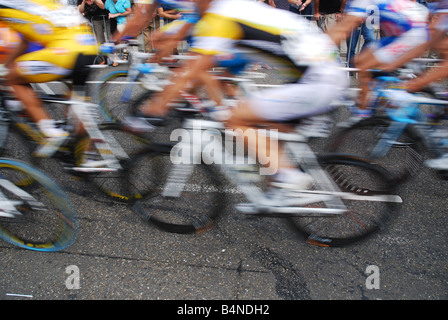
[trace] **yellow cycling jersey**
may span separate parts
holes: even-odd
[[[241,46],[255,48],[261,51],[268,52],[273,56],[286,57],[294,64],[300,66],[324,62],[335,61],[337,54],[337,48],[330,38],[315,26],[297,15],[284,10],[275,9],[263,3],[244,0],[214,0],[193,31],[193,44],[191,50],[198,53],[213,55],[224,54],[234,51],[237,46]]]
[[[80,63],[89,64],[98,53],[98,45],[87,20],[73,6],[63,6],[51,0],[0,0],[0,20],[5,26],[18,33],[25,42],[35,45],[29,47],[27,51],[15,59],[16,69],[24,79],[31,83],[54,81],[72,75],[76,66]]]
[[[50,43],[56,41],[73,39],[81,45],[95,45],[96,41],[87,22],[81,14],[72,6],[63,6],[51,0],[0,0],[0,19],[3,24],[22,35],[25,40],[29,42],[38,42],[45,46]]]

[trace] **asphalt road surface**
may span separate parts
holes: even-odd
[[[344,248],[326,248],[309,245],[281,219],[271,218],[250,219],[230,208],[215,229],[196,235],[171,234],[160,230],[144,221],[125,204],[112,201],[92,186],[54,170],[44,170],[62,186],[75,205],[80,219],[79,236],[74,244],[63,252],[43,253],[20,249],[0,240],[0,299],[7,300],[190,300],[245,300],[262,301],[264,305],[276,300],[444,300],[448,298],[448,256],[447,243],[448,237],[447,182],[440,180],[428,169],[423,169],[417,177],[400,188],[399,193],[404,201],[391,223],[378,233],[366,240]],[[179,312],[177,305],[166,311],[173,313]],[[77,281],[70,281],[76,276]]]

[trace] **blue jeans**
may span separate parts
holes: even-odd
[[[360,32],[364,39],[364,43],[363,46],[361,50],[362,50],[375,41],[375,36],[374,29],[370,27],[367,27],[365,23],[364,23],[360,26],[361,27],[354,30],[351,37],[347,38],[346,42],[347,44],[347,60],[349,60],[349,66],[353,68],[353,59],[356,54],[356,48],[358,43]]]

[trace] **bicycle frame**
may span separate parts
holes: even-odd
[[[394,104],[394,107],[386,108],[386,114],[392,121],[386,131],[373,149],[371,155],[374,158],[379,158],[384,156],[389,152],[391,147],[399,145],[398,139],[407,127],[410,125],[414,126],[427,149],[436,155],[440,156],[442,154],[440,148],[440,141],[434,138],[434,124],[428,124],[427,120],[427,116],[420,108],[421,105],[441,106],[442,107],[448,105],[448,101],[428,98],[407,93],[406,96],[407,101]],[[380,97],[384,98],[388,100],[400,101],[402,97],[396,94],[404,92],[391,89],[387,89],[380,92]]]
[[[117,156],[125,159],[129,158],[119,144],[110,134],[106,137],[100,129],[93,113],[97,109],[97,105],[75,100],[67,100],[46,98],[41,101],[49,103],[57,103],[66,105],[70,108],[69,117],[77,119],[81,125],[86,131],[98,152],[103,160],[95,162],[95,167],[75,167],[70,169],[76,171],[84,172],[115,171],[121,169]],[[45,138],[33,123],[19,111],[15,111],[7,110],[2,106],[0,111],[5,119],[10,119],[13,124],[23,133],[36,143],[42,145],[39,151],[40,154],[48,157],[52,156],[61,149],[61,148],[73,135],[69,135],[53,144],[47,144]]]
[[[171,73],[167,67],[164,67],[154,63],[145,63],[146,60],[152,56],[152,54],[137,52],[132,52],[131,55],[132,55],[131,62],[125,84],[125,88],[119,102],[129,102],[132,95],[134,86],[138,84],[142,85],[145,89],[155,91],[161,91],[168,82],[164,81],[160,81],[157,77],[149,77],[155,73]]]
[[[267,198],[265,193],[248,178],[245,173],[238,169],[238,164],[256,164],[255,160],[238,154],[235,156],[223,147],[222,140],[223,127],[221,123],[187,118],[184,127],[190,134],[200,136],[203,130],[207,130],[207,138],[213,138],[207,141],[207,150],[221,150],[225,159],[233,159],[233,164],[223,163],[219,165],[220,172],[236,185],[243,193],[250,202],[246,204],[237,205],[238,210],[247,214],[272,214],[281,213],[287,216],[299,216],[304,214],[323,215],[334,215],[345,214],[348,210],[341,199],[370,201],[403,202],[398,195],[386,195],[366,196],[353,193],[342,192],[322,168],[315,153],[310,148],[306,137],[296,134],[278,134],[278,139],[284,144],[290,155],[290,160],[300,165],[303,170],[311,175],[319,185],[320,191],[310,190],[290,191],[295,194],[291,197],[283,193],[278,196],[282,196],[281,200],[274,198]],[[163,196],[179,197],[183,189],[187,187],[185,182],[192,172],[193,165],[203,162],[203,144],[202,137],[194,139],[183,139],[172,149],[172,155],[177,153],[181,150],[190,156],[186,162],[176,161],[173,168],[170,172],[164,188]],[[303,206],[323,202],[328,206],[324,208],[309,208]]]

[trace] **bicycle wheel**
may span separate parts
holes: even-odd
[[[129,168],[133,169],[127,173],[145,177],[139,181],[145,185],[140,187],[146,196],[134,204],[133,211],[140,215],[143,219],[163,230],[169,232],[187,234],[204,232],[214,228],[226,205],[226,196],[224,186],[224,182],[220,179],[215,167],[208,165],[191,165],[173,164],[170,158],[170,145],[156,144],[132,158]]]
[[[113,121],[122,120],[124,116],[128,115],[130,112],[130,108],[133,100],[141,95],[145,91],[138,84],[137,82],[129,82],[127,70],[119,70],[108,74],[101,79],[101,83],[98,87],[97,94],[97,100],[101,116],[107,121]]]
[[[394,133],[392,139],[385,138],[385,134],[393,123],[390,119],[383,117],[371,117],[357,122],[350,127],[344,128],[335,134],[331,139],[327,149],[328,152],[354,154],[380,162],[384,167],[394,175],[397,183],[401,183],[418,173],[425,157],[424,152],[425,149],[422,140],[412,126],[407,125],[403,132],[398,136]],[[385,149],[378,151],[378,143],[380,139],[390,147],[386,154],[383,155]]]
[[[138,187],[138,181],[133,181],[134,177],[137,180],[144,177],[136,176],[130,177],[127,171],[129,166],[128,162],[130,158],[149,143],[149,141],[122,130],[121,126],[117,123],[106,122],[98,124],[100,130],[111,149],[101,147],[96,149],[96,153],[90,156],[92,160],[98,160],[117,159],[119,165],[115,170],[107,171],[96,171],[81,173],[81,176],[97,187],[108,196],[115,200],[126,202],[135,200],[141,198],[142,193]],[[84,139],[80,139],[75,147],[75,156],[78,164],[83,162],[84,151],[91,142],[90,137],[85,137]]]
[[[52,252],[65,249],[75,242],[78,230],[78,220],[76,211],[69,199],[59,186],[38,170],[24,163],[14,160],[2,158],[0,162],[0,195],[1,199],[0,212],[0,238],[14,245],[31,250]]]
[[[385,201],[387,196],[393,193],[393,183],[389,177],[388,172],[381,167],[366,160],[350,156],[329,154],[318,158],[321,167],[338,187],[339,191],[356,197],[345,197],[341,200],[347,211],[337,214],[316,215],[312,213],[289,219],[294,228],[307,239],[307,243],[322,246],[340,247],[355,243],[378,231],[384,229],[397,204],[393,202]],[[325,202],[312,203],[311,209],[326,207]],[[328,185],[316,190],[328,191]],[[355,196],[364,196],[361,199]]]
[[[188,102],[181,98],[168,103],[167,107],[169,108],[168,114],[164,117],[164,121],[163,125],[155,127],[155,130],[148,135],[148,139],[154,143],[170,143],[170,136],[173,131],[174,130],[182,127],[182,123],[185,117],[191,117],[197,115],[198,112],[192,107],[190,106]],[[146,91],[138,97],[135,100],[132,104],[130,111],[132,114],[138,110],[145,104],[152,99],[153,95],[158,93],[153,91]]]

